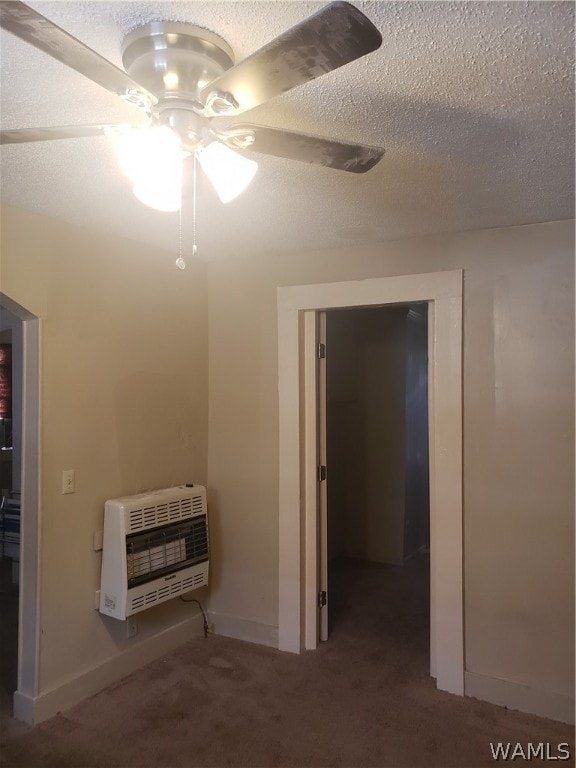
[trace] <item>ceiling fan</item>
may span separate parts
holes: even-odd
[[[383,41],[380,32],[364,14],[347,2],[334,1],[235,65],[231,47],[217,34],[191,24],[157,21],[129,32],[122,45],[123,71],[24,3],[14,0],[1,0],[0,5],[0,26],[144,111],[148,119],[145,129],[129,129],[125,126],[100,124],[0,131],[0,143],[17,143],[76,138],[101,134],[116,137],[122,167],[132,180],[136,196],[152,207],[169,211],[180,209],[183,158],[194,155],[225,203],[245,188],[255,173],[256,163],[245,156],[248,151],[359,173],[368,171],[383,157],[384,149],[244,122],[222,129],[213,118],[238,115],[304,83],[324,75],[377,49]]]

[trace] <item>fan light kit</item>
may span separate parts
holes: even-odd
[[[16,143],[106,135],[114,139],[120,166],[131,182],[135,196],[145,204],[162,211],[177,211],[181,209],[183,167],[190,157],[196,170],[196,159],[224,204],[234,199],[247,187],[257,171],[257,163],[245,154],[255,152],[356,173],[368,172],[384,155],[383,148],[349,143],[245,122],[224,129],[214,124],[213,118],[241,114],[297,86],[324,75],[377,49],[383,40],[379,31],[363,13],[347,2],[334,1],[235,65],[231,47],[217,34],[191,24],[157,21],[134,30],[125,38],[122,48],[123,71],[24,3],[14,0],[1,0],[0,5],[0,26],[146,112],[148,125],[140,129],[110,124],[7,130],[0,132],[0,143]]]

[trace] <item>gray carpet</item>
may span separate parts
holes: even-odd
[[[554,755],[559,743],[568,742],[574,756],[574,731],[571,727],[474,700],[438,692],[428,674],[428,644],[427,563],[422,559],[400,568],[342,560],[331,576],[332,635],[318,650],[298,656],[218,636],[194,640],[83,703],[32,729],[12,720],[3,722],[0,765],[51,768],[128,767],[155,768],[210,768],[236,766],[271,768],[275,766],[381,768],[494,766],[489,742],[549,743]],[[556,764],[574,765],[574,758]]]

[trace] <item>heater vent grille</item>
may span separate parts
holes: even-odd
[[[141,609],[179,594],[186,591],[204,586],[208,583],[206,572],[202,572],[195,575],[174,581],[167,585],[160,588],[151,590],[142,595],[132,598],[130,605],[131,612],[135,612]]]
[[[202,515],[185,523],[175,524],[162,528],[129,536],[126,541],[127,576],[129,587],[148,581],[162,575],[203,561],[208,558],[208,536],[206,515]]]
[[[128,514],[128,533],[132,533],[147,529],[154,528],[188,518],[194,514],[203,512],[203,501],[201,497],[197,497],[193,499],[188,497],[171,501],[138,508],[130,510]]]

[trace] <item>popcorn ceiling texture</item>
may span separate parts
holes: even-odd
[[[395,239],[434,232],[470,230],[573,217],[573,63],[574,3],[565,2],[376,2],[355,3],[381,30],[384,44],[378,51],[244,114],[242,120],[386,147],[384,161],[364,176],[257,155],[259,171],[248,192],[224,207],[206,182],[199,178],[197,224],[198,256],[207,260],[259,253],[269,254],[348,243]],[[174,250],[178,248],[178,214],[157,214],[136,201],[117,167],[110,142],[102,137],[8,146],[1,147],[2,200],[9,204]],[[120,67],[122,39],[129,31],[154,19],[187,21],[218,32],[232,47],[238,61],[326,4],[310,2],[29,2],[39,11]],[[0,35],[2,77],[1,126],[10,128],[137,120],[136,110],[59,63],[3,31]],[[192,200],[187,194],[183,210],[183,249],[192,247]]]

